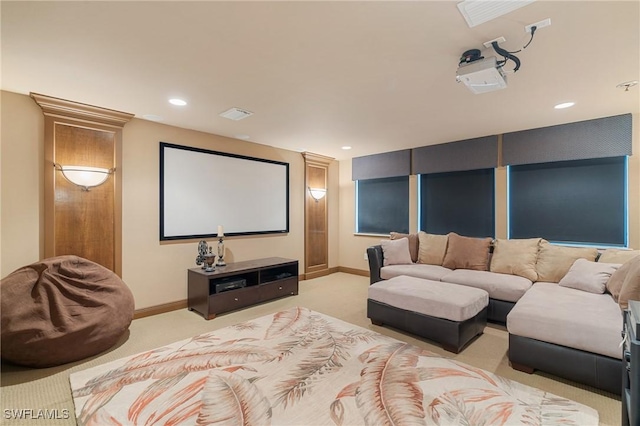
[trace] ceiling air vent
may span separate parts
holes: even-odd
[[[226,111],[219,114],[222,117],[233,120],[237,121],[248,117],[252,115],[253,115],[253,113],[249,111],[234,107]]]
[[[473,27],[501,16],[532,3],[534,0],[466,0],[457,4],[458,8],[465,19],[469,27]]]

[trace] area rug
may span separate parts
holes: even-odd
[[[598,415],[595,410],[570,400],[524,385],[377,333],[304,308],[292,308],[73,374],[70,379],[78,425],[176,425],[180,424],[269,425],[399,425],[404,424],[481,425],[493,424],[598,425]]]

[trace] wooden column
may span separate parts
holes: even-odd
[[[305,163],[305,275],[307,279],[329,274],[328,255],[328,192],[321,200],[316,200],[311,196],[309,188],[318,188],[328,190],[328,171],[329,165],[333,158],[307,152],[303,152]]]
[[[45,206],[45,257],[73,254],[91,260],[104,266],[121,276],[122,272],[122,183],[120,167],[122,152],[122,128],[134,115],[32,93],[31,96],[41,108],[45,116]],[[66,166],[88,166],[115,170],[102,185],[91,188],[87,191],[67,180],[55,166],[56,164]]]

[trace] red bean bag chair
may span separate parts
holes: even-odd
[[[1,358],[10,362],[31,367],[49,367],[83,359],[104,351],[115,345],[128,328],[133,318],[134,304],[132,293],[126,285],[115,273],[96,263],[80,257],[68,255],[46,259],[16,270],[0,281],[1,317]]]

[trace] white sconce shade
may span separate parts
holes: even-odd
[[[72,183],[80,187],[85,191],[89,191],[89,188],[98,186],[104,183],[110,175],[115,169],[109,169],[85,166],[65,166],[54,164],[57,170],[60,170],[65,178]]]
[[[326,194],[326,189],[318,188],[309,188],[309,192],[311,196],[316,202],[322,199]]]

